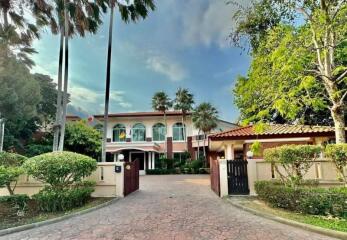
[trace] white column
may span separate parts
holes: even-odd
[[[233,144],[229,143],[226,145],[226,151],[225,156],[227,160],[233,160],[234,158],[234,151]]]
[[[119,173],[115,173],[116,183],[116,195],[119,197],[124,197],[124,162],[116,162],[115,165],[121,167],[121,172]]]
[[[153,152],[153,169],[155,169],[155,152]]]
[[[227,168],[227,160],[223,159],[219,159],[219,168],[220,186],[220,197],[228,196],[228,185]]]

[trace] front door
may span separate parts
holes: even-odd
[[[145,152],[131,152],[130,154],[130,158],[131,162],[136,161],[134,160],[138,160],[139,164],[139,171],[140,175],[145,175],[146,168],[145,163]]]
[[[248,195],[249,193],[248,179],[247,166],[248,162],[245,160],[228,160],[227,163],[228,186],[228,191],[229,195],[244,195],[244,194]]]

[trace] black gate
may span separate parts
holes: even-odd
[[[228,184],[228,191],[229,195],[245,195],[249,194],[248,177],[247,170],[247,166],[248,162],[245,160],[228,160],[227,163]]]

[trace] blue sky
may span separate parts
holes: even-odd
[[[178,87],[188,88],[194,95],[197,103],[204,101],[210,102],[216,106],[222,119],[236,121],[239,114],[237,109],[234,105],[231,90],[237,75],[242,75],[246,73],[249,66],[250,58],[238,48],[232,47],[227,37],[233,26],[232,15],[234,11],[234,6],[225,4],[225,0],[167,0],[156,1],[157,9],[147,19],[136,24],[124,24],[116,14],[114,26],[112,64],[110,112],[151,111],[151,98],[156,91],[164,90],[173,98]],[[70,41],[70,67],[69,90],[74,108],[90,114],[98,114],[103,112],[105,81],[108,23],[108,17],[104,15],[104,24],[95,35],[89,35],[83,39],[77,37]],[[49,75],[56,79],[58,64],[58,57],[59,37],[44,33],[42,39],[36,42],[34,46],[40,52],[33,57],[37,65],[34,71]]]

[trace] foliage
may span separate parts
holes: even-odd
[[[33,143],[35,144],[28,144],[25,148],[27,158],[28,157],[32,157],[46,153],[50,152],[52,151],[52,147],[51,145],[37,144]]]
[[[253,53],[252,65],[247,78],[239,77],[236,89],[236,104],[241,108],[242,118],[248,121],[255,121],[271,119],[275,121],[285,120],[294,122],[299,120],[312,122],[311,118],[318,123],[325,122],[334,122],[336,139],[337,144],[346,142],[345,125],[345,106],[347,98],[347,64],[346,59],[347,7],[347,1],[328,1],[320,0],[316,1],[292,0],[287,1],[275,0],[253,1],[248,9],[241,9],[238,15],[244,17],[236,29],[241,28],[242,32],[252,39],[256,39],[256,49]],[[252,38],[254,33],[258,31],[258,26],[264,26],[262,33],[265,37],[257,38]],[[328,108],[331,112],[329,117],[325,112]],[[248,98],[251,103],[246,103]]]
[[[330,215],[338,217],[347,218],[347,205],[346,201],[347,197],[347,193],[346,188],[332,188],[330,189],[318,188],[300,187],[294,188],[272,183],[271,181],[257,181],[255,184],[255,189],[260,199],[261,199],[268,203],[272,206],[286,209],[302,213],[317,215]]]
[[[319,155],[321,151],[320,146],[308,145],[284,145],[282,146],[268,149],[264,150],[264,159],[273,165],[275,170],[284,184],[288,185],[293,187],[299,185],[302,181],[304,176],[308,171],[313,164],[313,162]]]
[[[13,194],[16,186],[16,182],[19,176],[24,172],[21,166],[23,166],[22,165],[26,159],[25,157],[18,154],[5,152],[0,152],[0,187],[4,187],[4,185],[12,196]],[[14,183],[14,186],[11,186],[11,183]]]
[[[148,169],[146,170],[146,174],[151,175],[162,175],[175,174],[179,174],[180,172],[176,169],[171,168],[171,169],[162,168],[158,168],[156,169]]]
[[[152,99],[152,108],[157,111],[166,112],[171,106],[172,108],[172,102],[171,100],[165,92],[161,91],[155,93]]]
[[[344,170],[347,166],[347,144],[330,144],[326,146],[325,153],[326,157],[330,158],[334,163],[341,176],[341,180],[343,180],[347,185],[347,176],[344,171]]]
[[[71,122],[67,123],[66,128],[66,134],[64,146],[66,150],[86,155],[96,159],[98,159],[101,153],[101,136],[100,132],[87,124],[86,121],[78,121],[76,122]]]
[[[194,98],[193,94],[190,93],[188,89],[182,88],[178,88],[174,102],[174,104],[173,105],[175,110],[179,110],[182,111],[183,115],[193,110]]]
[[[17,211],[17,215],[23,215],[26,209],[27,209],[27,205],[30,198],[27,195],[23,194],[16,194],[14,195],[4,196],[0,196],[0,203],[7,203],[11,205],[13,209],[14,209]]]
[[[65,211],[73,208],[82,206],[89,200],[94,189],[92,186],[86,186],[82,187],[74,187],[65,189],[61,189],[57,190],[50,187],[45,188],[38,193],[32,196],[35,201],[36,200],[40,210],[44,212],[48,212]]]
[[[255,141],[250,147],[250,149],[255,155],[259,155],[261,152],[262,145],[261,144],[259,141]]]
[[[81,182],[83,178],[89,176],[97,168],[97,164],[95,160],[89,157],[80,154],[69,152],[53,152],[44,154],[29,159],[24,163],[24,168],[28,174],[33,176],[36,179],[42,182],[49,184],[52,189],[56,189],[60,190],[66,188],[75,183]]]

